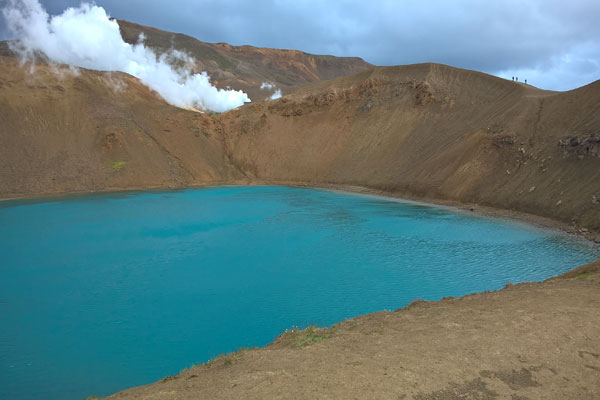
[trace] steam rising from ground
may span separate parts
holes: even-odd
[[[280,89],[278,89],[274,83],[267,82],[263,82],[260,87],[261,90],[275,90],[271,97],[270,95],[270,100],[274,100],[282,97],[282,94]]]
[[[272,100],[278,99],[282,97],[282,94],[280,89],[277,89],[270,98]]]
[[[8,28],[16,37],[18,41],[12,47],[26,60],[32,60],[36,52],[42,52],[52,61],[95,70],[126,72],[136,77],[171,104],[182,108],[207,110],[222,112],[238,107],[251,100],[243,91],[218,89],[210,84],[210,79],[205,72],[198,74],[193,73],[188,65],[194,61],[185,54],[175,51],[158,56],[143,44],[143,36],[140,43],[133,45],[124,42],[121,36],[118,23],[110,19],[103,8],[85,3],[81,4],[79,8],[68,8],[61,15],[50,17],[37,0],[9,0],[7,5],[2,11]]]

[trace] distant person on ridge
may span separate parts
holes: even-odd
[[[512,80],[514,83],[515,78],[513,75]]]
[[[518,82],[518,76],[514,79],[516,79],[516,82]]]

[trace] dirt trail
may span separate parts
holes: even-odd
[[[153,384],[128,390],[114,395],[110,399],[410,399],[418,400],[482,399],[600,399],[600,260],[565,275],[542,283],[526,283],[508,287],[500,291],[476,294],[434,302],[417,302],[404,309],[361,316],[341,323],[331,328],[288,332],[264,349],[246,350],[222,356],[207,364],[197,366]]]

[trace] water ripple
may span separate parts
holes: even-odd
[[[262,346],[292,326],[328,325],[349,317],[384,309],[398,309],[416,298],[433,299],[501,288],[510,281],[541,280],[600,257],[599,248],[564,234],[422,205],[324,191],[274,187],[227,188],[72,197],[60,200],[3,202],[0,211],[0,399],[82,399],[92,394],[103,395],[134,385],[145,384],[215,356],[245,346]]]

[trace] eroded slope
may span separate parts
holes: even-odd
[[[63,67],[57,76],[51,67],[39,65],[31,75],[12,59],[3,58],[0,68],[0,114],[2,147],[0,196],[7,197],[61,192],[148,187],[176,187],[217,183],[330,184],[356,185],[405,196],[479,204],[549,217],[583,229],[600,230],[600,81],[567,93],[549,92],[479,73],[433,64],[379,68],[307,87],[275,101],[254,103],[221,115],[211,115],[178,109],[166,104],[131,76],[82,70],[75,76]]]
[[[242,90],[247,93],[253,101],[264,100],[272,95],[273,91],[259,89],[263,82],[273,83],[285,94],[304,86],[320,81],[353,74],[371,68],[372,65],[357,57],[337,57],[325,55],[315,55],[295,50],[260,48],[249,46],[233,46],[226,43],[205,43],[187,35],[172,33],[125,21],[118,21],[124,41],[137,44],[140,34],[144,34],[146,44],[161,53],[174,49],[184,51],[195,58],[197,71],[207,71],[215,85],[222,88],[229,86],[236,90]]]
[[[554,218],[595,229],[600,229],[600,81],[568,93],[549,92],[475,72],[432,64],[379,68],[300,90],[278,101],[250,105],[223,115],[222,120],[234,163],[253,179],[271,182],[333,183],[364,186],[404,195],[482,204],[505,209],[512,209]]]
[[[240,176],[225,157],[223,135],[218,125],[209,115],[182,110],[168,105],[133,77],[120,73],[108,73],[84,70],[74,73],[65,67],[36,66],[33,75],[10,59],[4,58],[0,65],[0,197],[10,197],[43,194],[149,187],[175,187],[232,181]]]

